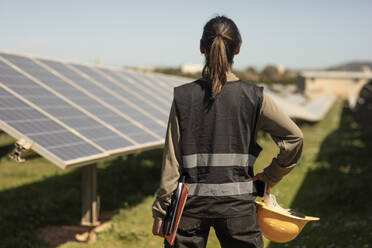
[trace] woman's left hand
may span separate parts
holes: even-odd
[[[266,184],[266,192],[264,193],[269,194],[270,194],[270,191],[272,187],[269,186],[267,182],[266,183],[262,175],[260,174],[262,173],[260,173],[256,174],[253,178],[253,181],[260,180],[265,182]]]

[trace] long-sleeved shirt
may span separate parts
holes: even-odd
[[[303,141],[303,134],[296,124],[280,109],[268,95],[264,93],[262,105],[260,111],[257,125],[255,139],[258,130],[268,132],[279,147],[280,151],[276,158],[273,159],[269,166],[266,167],[261,175],[266,183],[271,187],[277,183],[295,167],[302,153]],[[165,141],[162,166],[160,186],[157,192],[155,201],[152,208],[153,218],[163,218],[167,208],[169,206],[172,192],[176,189],[179,178],[182,165],[182,157],[180,139],[180,133],[178,117],[176,111],[174,101],[171,107]],[[239,80],[233,73],[227,73],[227,82]]]

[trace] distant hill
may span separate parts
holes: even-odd
[[[351,71],[362,71],[363,69],[364,68],[369,67],[369,68],[372,72],[372,61],[354,61],[356,62],[351,62],[342,64],[335,66],[330,67],[325,70],[334,70]]]

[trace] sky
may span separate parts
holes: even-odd
[[[268,64],[280,65],[292,69],[314,69],[323,68],[351,61],[372,61],[372,0],[357,0],[349,1],[339,0],[317,1],[296,0],[226,1],[193,1],[162,0],[154,1],[135,0],[129,1],[72,1],[68,0],[60,1],[37,1],[0,0],[0,50],[68,60],[72,61],[94,63],[98,58],[102,64],[134,66],[179,66],[184,63],[204,63],[204,59],[199,50],[199,43],[204,24],[216,15],[225,15],[233,20],[240,30],[243,42],[240,54],[234,60],[234,68],[243,69],[249,66],[260,68]]]

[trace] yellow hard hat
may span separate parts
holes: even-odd
[[[285,243],[290,241],[294,239],[302,230],[305,225],[310,221],[316,221],[320,219],[316,217],[312,217],[299,214],[296,214],[302,217],[296,216],[291,210],[285,211],[278,211],[267,206],[264,202],[260,202],[256,201],[257,206],[257,210],[258,222],[263,235],[263,236],[271,241],[279,243]]]

